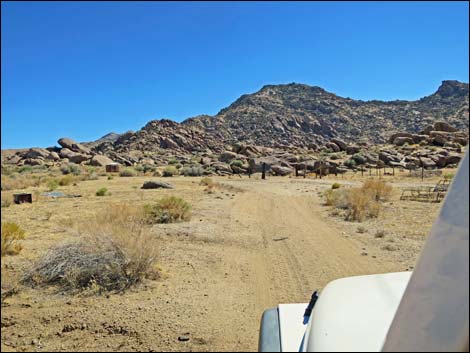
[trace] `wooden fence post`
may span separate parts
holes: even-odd
[[[266,163],[263,163],[262,166],[262,179],[264,180],[266,176],[265,177],[266,171]]]

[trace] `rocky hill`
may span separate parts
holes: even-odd
[[[363,101],[340,97],[321,88],[302,84],[268,85],[255,93],[244,95],[214,116],[203,115],[191,118],[179,123],[166,119],[149,121],[142,129],[121,134],[111,133],[96,141],[85,143],[78,143],[66,138],[59,139],[60,148],[36,149],[6,154],[2,150],[2,161],[14,164],[40,164],[48,160],[54,162],[70,161],[76,163],[90,163],[94,165],[103,165],[112,161],[127,165],[140,164],[150,164],[165,165],[171,159],[177,158],[185,164],[200,158],[210,158],[205,162],[217,160],[221,169],[230,172],[233,168],[222,164],[236,159],[248,162],[249,158],[263,156],[278,156],[344,152],[350,155],[363,151],[376,144],[392,144],[394,151],[411,145],[436,146],[450,152],[455,152],[468,143],[469,113],[469,85],[456,81],[444,81],[435,93],[415,101]],[[404,164],[403,156],[399,156],[392,162]],[[294,159],[290,156],[290,162],[280,166],[287,167]],[[379,157],[371,157],[370,163]]]
[[[223,109],[215,116],[203,115],[187,119],[180,124],[167,120],[155,120],[150,122],[142,129],[132,134],[125,134],[113,143],[106,143],[97,149],[101,151],[113,152],[136,150],[157,152],[163,149],[183,150],[187,152],[209,150],[215,152],[223,150],[224,146],[239,142],[247,144],[284,149],[308,147],[316,150],[332,138],[341,138],[347,142],[360,141],[375,143],[384,143],[391,133],[401,131],[416,133],[438,121],[448,122],[460,130],[468,131],[469,107],[469,85],[456,81],[444,81],[434,94],[415,101],[363,101],[340,97],[321,88],[301,84],[267,85],[254,94],[243,95],[228,107]]]
[[[274,147],[307,146],[311,143],[321,144],[335,136],[347,141],[363,140],[376,143],[385,142],[391,132],[398,131],[419,132],[424,126],[431,125],[436,121],[446,121],[460,129],[468,129],[469,105],[469,85],[456,81],[444,81],[436,93],[416,101],[363,101],[340,97],[321,88],[301,84],[267,85],[256,93],[242,96],[227,108],[221,110],[215,117],[204,116],[185,120],[183,125],[204,129],[227,142],[243,141],[254,144]]]

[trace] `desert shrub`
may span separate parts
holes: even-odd
[[[59,179],[58,184],[61,186],[66,186],[71,184],[74,180],[73,176],[69,174]]]
[[[2,195],[1,204],[1,208],[5,208],[10,206],[12,202],[10,198],[4,197]]]
[[[131,169],[127,169],[129,168],[125,169],[121,171],[120,170],[119,176],[122,177],[131,177],[135,176],[135,172]]]
[[[144,166],[138,165],[134,167],[134,170],[139,173],[143,172],[144,168],[142,167]]]
[[[106,187],[103,187],[99,189],[96,192],[96,196],[106,196],[108,191]]]
[[[180,163],[176,163],[178,164],[175,164],[175,168],[178,170],[182,168],[184,166]]]
[[[15,223],[11,222],[1,223],[1,256],[10,255],[15,255],[19,253],[22,249],[22,245],[21,245],[20,241],[24,239],[25,235],[25,231],[19,226]]]
[[[85,290],[91,290],[96,293],[108,291],[122,291],[140,282],[146,278],[155,278],[158,274],[155,266],[158,258],[158,244],[156,239],[142,221],[142,210],[123,204],[119,204],[110,206],[88,219],[84,219],[76,228],[80,239],[72,243],[63,244],[50,250],[25,273],[21,283],[33,286],[40,285],[55,285],[65,292],[77,292]]]
[[[376,200],[377,201],[385,201],[389,200],[393,190],[393,187],[382,180],[368,179],[363,183],[362,188],[363,189],[368,191],[372,193],[372,198]]]
[[[191,216],[191,205],[179,197],[171,196],[163,198],[154,204],[148,204],[144,206],[144,214],[145,218],[148,223],[172,223],[177,222],[186,221],[190,220]]]
[[[48,191],[52,191],[56,189],[59,185],[59,183],[56,179],[52,178],[48,180],[46,184],[48,189]]]
[[[328,189],[330,190],[326,190],[323,195],[325,199],[325,205],[327,206],[331,206],[336,205],[336,201],[338,196],[338,193],[332,189]]]
[[[454,173],[447,173],[443,175],[443,178],[446,180],[452,180],[454,176]]]
[[[107,180],[113,180],[113,176],[112,175],[108,175]]]
[[[160,171],[156,170],[152,173],[152,176],[157,177],[161,177],[162,175],[162,173]]]
[[[341,184],[337,183],[333,183],[332,185],[332,189],[339,189],[341,186]]]
[[[346,209],[346,220],[353,221],[357,221],[361,222],[367,217],[377,217],[380,211],[380,205],[371,192],[362,188],[352,188],[347,190],[346,197],[347,202]]]
[[[176,167],[170,165],[170,166],[165,167],[165,168],[162,173],[162,176],[165,177],[170,177],[175,175],[178,174]]]
[[[356,166],[356,162],[352,159],[349,159],[343,162],[343,163],[346,167],[351,168],[355,167]]]
[[[60,170],[64,175],[68,174],[72,174],[76,176],[77,176],[81,174],[81,171],[78,165],[74,163],[70,163],[66,165],[62,165],[60,168]]]
[[[200,166],[195,165],[193,166],[187,167],[181,168],[183,169],[179,172],[185,176],[199,176],[203,175],[204,169]]]
[[[27,165],[23,165],[25,166],[22,166],[18,168],[18,172],[22,174],[25,173],[31,173],[33,169],[32,166]]]
[[[94,171],[92,171],[86,175],[86,180],[97,180],[99,179],[98,174]]]
[[[144,164],[143,167],[143,172],[146,173],[150,172],[154,172],[156,171],[156,167],[153,165],[148,164]]]
[[[169,160],[168,163],[170,165],[174,165],[179,163],[177,159],[173,158]]]
[[[214,181],[210,178],[209,177],[205,177],[201,179],[200,184],[200,185],[207,186],[212,186],[214,185]]]

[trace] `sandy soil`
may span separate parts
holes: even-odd
[[[101,176],[99,180],[81,182],[76,186],[63,187],[59,190],[83,194],[81,198],[51,200],[40,196],[33,204],[15,205],[2,209],[2,221],[15,221],[28,231],[21,255],[2,257],[2,266],[9,279],[16,277],[49,247],[74,237],[68,231],[69,220],[95,211],[105,203],[118,201],[144,203],[169,194],[183,197],[193,205],[193,216],[190,222],[152,227],[161,244],[161,265],[164,275],[162,279],[148,282],[123,294],[111,294],[107,296],[80,296],[58,295],[51,289],[37,289],[21,288],[20,292],[7,300],[2,310],[1,351],[161,351],[257,350],[259,324],[262,311],[279,303],[307,302],[313,290],[320,289],[330,281],[345,276],[408,270],[412,269],[440,205],[399,200],[399,190],[387,204],[379,218],[361,223],[346,222],[322,204],[320,193],[330,187],[335,178],[318,180],[310,179],[271,178],[265,181],[245,178],[214,178],[222,185],[212,194],[204,192],[198,178],[177,178],[165,179],[175,186],[175,190],[140,190],[143,181],[156,178],[143,177],[107,179]],[[113,195],[106,197],[95,197],[95,191],[105,185]],[[357,184],[357,179],[337,180],[341,183]],[[378,231],[384,231],[384,237],[375,237]],[[397,178],[396,189],[403,182]],[[358,232],[359,227],[366,228],[365,232]]]

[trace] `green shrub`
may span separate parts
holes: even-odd
[[[177,169],[173,166],[167,166],[163,171],[162,176],[165,177],[170,177],[175,175],[179,173],[178,172]]]
[[[452,173],[447,173],[443,175],[443,178],[446,180],[452,180],[454,176],[454,174]]]
[[[191,206],[186,202],[182,199],[178,197],[171,196],[160,199],[156,204],[148,204],[144,206],[144,212],[145,218],[148,223],[172,223],[177,222],[186,221],[190,220],[191,216]]]
[[[351,168],[355,167],[356,166],[356,162],[352,159],[349,159],[343,162],[343,163],[346,167]]]
[[[178,164],[178,160],[174,158],[173,158],[169,160],[168,163],[168,164],[173,165]]]
[[[108,191],[106,187],[103,187],[97,190],[99,191],[96,192],[96,196],[106,196],[107,192]]]
[[[204,169],[200,166],[194,165],[196,166],[184,167],[180,172],[180,174],[182,174],[185,176],[199,176],[203,175]]]
[[[127,169],[122,170],[119,174],[120,177],[131,177],[135,176],[135,172],[132,170],[127,168]]]
[[[32,167],[28,165],[24,165],[24,166],[19,167],[18,172],[22,174],[25,173],[31,173],[33,169]]]
[[[55,179],[49,179],[47,182],[47,187],[49,191],[53,191],[53,190],[57,189],[58,185],[59,187],[59,182]]]
[[[81,174],[81,171],[78,165],[74,163],[70,163],[66,165],[62,165],[60,168],[60,170],[64,175],[68,174],[72,174],[76,176]]]
[[[339,189],[341,186],[341,184],[337,183],[333,183],[332,185],[332,189]]]
[[[108,175],[107,180],[113,180],[113,176],[112,175]]]

